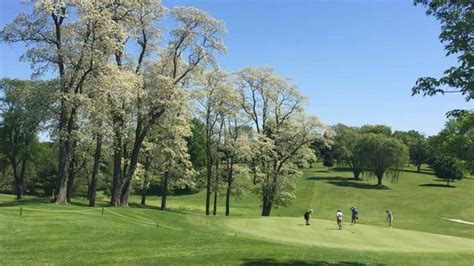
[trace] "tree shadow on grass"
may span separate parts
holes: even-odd
[[[189,214],[189,212],[184,211],[177,208],[166,208],[165,210],[161,210],[161,207],[157,206],[149,205],[144,205],[137,203],[129,203],[129,207],[133,208],[142,209],[146,209],[159,211],[175,213],[184,214]]]
[[[308,180],[319,181],[329,181],[339,180],[341,181],[348,180],[348,178],[347,177],[333,176],[310,176],[312,177],[307,177]]]
[[[149,205],[143,205],[139,203],[129,203],[129,207],[133,208],[146,209],[157,210],[161,211],[161,208],[157,206]]]
[[[314,170],[311,172],[320,173],[328,173],[331,171],[329,170]]]
[[[283,265],[281,266],[288,265],[315,265],[340,266],[353,265],[358,266],[362,266],[367,264],[350,261],[342,261],[336,262],[334,263],[325,261],[299,260],[278,261],[273,259],[267,258],[263,258],[265,259],[244,259],[242,263],[242,265],[246,265],[250,266],[257,265]]]
[[[337,172],[352,172],[352,169],[348,167],[335,167],[331,169],[334,171]]]
[[[390,188],[384,185],[368,184],[360,181],[363,181],[361,180],[355,180],[351,178],[336,176],[328,177],[324,177],[312,176],[314,177],[310,177],[306,178],[309,180],[320,181],[326,181],[326,183],[342,187],[350,187],[362,189],[368,189],[385,190],[390,189]]]
[[[74,206],[81,207],[89,207],[89,202],[87,201],[81,202],[83,201],[75,201],[73,200],[70,204]],[[95,206],[93,207],[112,207],[108,201],[101,201],[97,200],[95,202]]]
[[[450,188],[454,188],[456,187],[451,185],[447,186],[446,184],[433,184],[430,183],[426,184],[421,184],[418,186],[427,187],[435,187]]]
[[[384,185],[378,185],[363,183],[353,181],[349,181],[345,180],[343,181],[330,181],[326,182],[326,183],[342,187],[352,187],[362,189],[369,189],[382,190],[386,190],[390,189],[390,188]]]
[[[417,170],[404,169],[403,172],[412,173],[421,174],[430,175],[434,175],[434,173],[429,171],[424,170],[420,170],[420,172],[415,171]]]
[[[31,198],[19,200],[14,200],[6,202],[2,202],[0,203],[0,207],[10,207],[28,205],[36,205],[48,203],[51,203],[51,199],[47,198],[39,198],[33,197],[35,198]]]
[[[76,201],[72,201],[70,204],[74,206],[81,207],[88,207],[88,203]],[[99,205],[99,204],[96,203],[96,205]],[[95,206],[97,207],[99,206]]]
[[[438,178],[431,180],[437,182],[442,182],[446,184],[446,180]],[[456,181],[454,180],[452,181],[450,181],[450,183],[454,183]]]

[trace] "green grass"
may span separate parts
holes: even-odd
[[[466,179],[455,183],[455,189],[438,186],[419,186],[425,184],[444,185],[425,168],[421,174],[406,171],[396,184],[384,179],[387,189],[374,189],[375,179],[353,182],[348,171],[328,170],[319,165],[314,169],[306,170],[297,181],[297,198],[291,206],[274,209],[273,215],[279,217],[259,218],[260,202],[254,194],[232,202],[232,217],[222,217],[224,198],[219,199],[219,216],[203,216],[204,193],[169,197],[170,211],[159,211],[154,207],[159,206],[159,197],[148,197],[148,207],[116,208],[106,207],[103,216],[100,208],[86,208],[84,199],[75,199],[76,204],[60,206],[47,203],[47,199],[39,199],[30,197],[20,202],[15,201],[12,195],[0,195],[0,264],[174,264],[178,265],[187,264],[242,264],[246,265],[279,264],[362,265],[369,264],[410,265],[474,265],[474,226],[442,220],[443,217],[474,221],[474,208],[472,200],[474,189],[474,179]],[[346,212],[346,224],[343,231],[335,230],[334,214],[338,207]],[[349,217],[349,207],[354,204],[360,209],[360,224],[353,226],[347,224]],[[311,226],[303,226],[302,213],[311,206],[316,212]],[[392,209],[395,215],[394,228],[386,227],[384,211],[388,208]],[[103,196],[98,206],[107,206]],[[23,216],[19,215],[19,206],[23,207]],[[133,202],[138,203],[139,197],[133,197]]]

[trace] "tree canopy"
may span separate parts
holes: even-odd
[[[384,176],[389,176],[396,179],[408,160],[408,148],[399,140],[379,134],[369,133],[363,135],[357,144],[357,148],[363,155],[363,166],[364,170],[375,176],[378,181],[378,185],[382,185],[382,180]]]
[[[415,85],[412,89],[412,95],[419,94],[430,96],[438,94],[453,93],[459,93],[464,96],[467,102],[474,98],[474,61],[474,39],[472,35],[474,31],[474,16],[473,11],[474,7],[474,3],[468,0],[452,1],[437,1],[415,0],[415,5],[420,5],[426,8],[426,15],[435,17],[441,23],[441,33],[438,38],[444,45],[446,56],[452,55],[457,57],[459,65],[451,67],[445,70],[441,78],[427,77],[422,77],[417,80]]]

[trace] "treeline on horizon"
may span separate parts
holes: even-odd
[[[220,69],[215,55],[227,52],[223,40],[226,25],[204,11],[191,7],[175,7],[168,10],[157,0],[135,1],[72,1],[36,1],[32,13],[19,15],[0,31],[0,39],[7,43],[22,42],[29,46],[24,58],[30,62],[36,78],[50,70],[58,76],[50,81],[1,79],[1,116],[0,189],[21,198],[26,194],[52,196],[54,203],[72,202],[74,195],[86,196],[91,207],[95,206],[98,191],[104,191],[113,206],[128,206],[131,194],[141,194],[144,205],[148,194],[162,195],[161,208],[165,211],[167,196],[173,193],[194,193],[204,189],[206,214],[216,214],[220,195],[225,195],[225,214],[230,215],[231,199],[252,191],[261,197],[262,215],[269,216],[274,205],[285,205],[295,198],[295,179],[303,168],[308,167],[320,157],[328,167],[336,163],[350,167],[356,179],[365,174],[377,177],[377,185],[382,186],[383,177],[387,176],[396,179],[410,161],[420,169],[421,164],[428,163],[439,177],[451,181],[473,172],[474,115],[472,110],[454,110],[445,127],[438,135],[427,138],[415,131],[392,132],[388,126],[368,125],[359,128],[340,125],[329,127],[305,112],[306,99],[289,78],[276,75],[271,67],[246,67],[230,73]],[[413,94],[433,95],[450,92],[439,88],[446,85],[459,91],[469,102],[474,92],[469,74],[472,69],[472,46],[471,39],[466,46],[462,33],[470,30],[463,27],[471,4],[461,3],[435,4],[420,3],[427,8],[427,14],[437,16],[446,32],[440,38],[449,54],[467,51],[459,56],[460,66],[446,71],[443,79],[420,78],[412,90]],[[167,30],[158,25],[164,19],[174,20],[173,29]],[[52,141],[40,143],[36,135],[47,131]],[[462,29],[455,32],[449,29],[454,26]],[[446,13],[457,15],[447,18]]]

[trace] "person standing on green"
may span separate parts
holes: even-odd
[[[358,220],[358,209],[354,206],[350,209],[351,211],[351,215],[352,213],[351,220],[351,225],[354,224],[356,224]]]
[[[339,230],[342,230],[342,223],[344,215],[343,214],[342,210],[338,209],[336,213],[336,217],[337,223]]]
[[[310,221],[312,213],[314,212],[312,211],[314,210],[311,209],[307,210],[304,214],[304,218],[306,222],[306,225],[310,225],[309,221]]]
[[[388,222],[390,227],[392,227],[392,223],[394,218],[393,214],[390,210],[386,210],[387,218],[387,222]]]

